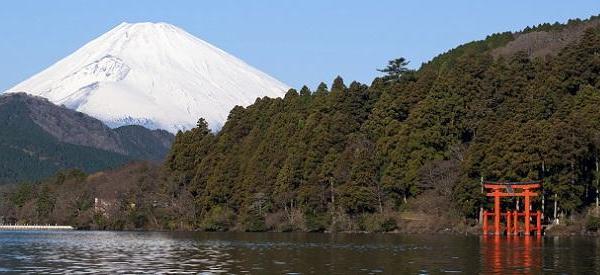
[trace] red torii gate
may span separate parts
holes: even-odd
[[[506,235],[517,235],[520,233],[519,228],[519,216],[524,216],[524,226],[523,235],[531,235],[531,226],[530,221],[531,217],[536,217],[536,232],[539,237],[542,232],[541,218],[542,214],[539,210],[532,214],[530,209],[531,203],[531,197],[539,195],[533,191],[541,187],[541,181],[530,181],[526,182],[484,182],[483,187],[488,189],[487,197],[494,197],[494,212],[483,211],[483,234],[489,234],[488,229],[488,216],[494,217],[494,235],[502,235],[500,222],[501,216],[505,216],[506,226]],[[524,208],[523,212],[513,211],[508,210],[504,213],[501,213],[501,206],[500,201],[501,197],[524,197]],[[521,192],[515,192],[515,189],[522,190]]]

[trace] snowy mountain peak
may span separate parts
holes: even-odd
[[[173,132],[194,127],[200,117],[205,118],[212,129],[219,129],[225,121],[230,110],[236,105],[246,106],[253,103],[257,97],[282,97],[289,87],[229,54],[173,25],[166,23],[121,23],[110,31],[93,40],[75,52],[46,69],[12,88],[7,92],[22,92],[44,97],[55,103],[93,116],[113,127],[131,124],[142,125],[149,128],[160,128]]]

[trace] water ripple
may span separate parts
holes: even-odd
[[[471,237],[376,235],[363,235],[218,233],[163,233],[141,232],[74,232],[0,232],[0,274],[8,273],[103,274],[272,274],[408,274],[451,273],[540,273],[544,272],[567,273],[598,273],[600,265],[595,253],[598,243],[586,240],[568,239],[564,241],[550,240],[543,243],[512,241],[492,241]],[[580,246],[587,249],[572,249]]]

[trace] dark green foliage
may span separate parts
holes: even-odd
[[[173,134],[160,130],[151,130],[138,126],[125,126],[113,130],[104,125],[101,121],[69,109],[63,106],[57,106],[42,98],[30,96],[22,93],[0,95],[0,183],[12,183],[23,180],[34,180],[47,177],[63,169],[76,168],[89,172],[101,170],[121,165],[135,159],[140,159],[157,161],[164,159],[174,138]]]
[[[264,216],[259,213],[243,213],[238,216],[240,229],[241,231],[252,232],[261,232],[266,230],[267,228],[266,227],[265,220]],[[226,230],[230,228],[225,228]]]
[[[229,209],[225,207],[217,206],[211,209],[205,216],[203,220],[200,225],[200,228],[206,231],[226,231],[233,227],[234,213]]]
[[[410,74],[414,73],[414,71],[407,68],[409,62],[404,58],[400,58],[389,61],[389,62],[386,68],[382,69],[378,69],[378,71],[387,74],[382,78],[386,81],[396,81],[403,77],[407,77]]]
[[[551,24],[550,23],[546,23],[535,25],[531,27],[527,27],[522,31],[523,33],[536,32],[544,31],[547,32],[556,32],[564,29],[567,27],[571,27],[580,25],[583,23],[591,21],[596,21],[600,19],[600,15],[594,15],[585,20],[577,19],[569,19],[566,24],[560,24],[559,22],[555,22]]]
[[[70,215],[101,228],[159,227],[169,229],[238,230],[242,231],[287,230],[319,231],[358,230],[385,232],[403,228],[400,212],[411,207],[437,219],[436,215],[452,213],[452,218],[469,223],[477,218],[479,207],[485,206],[485,198],[481,193],[480,180],[513,180],[544,179],[545,217],[550,216],[555,200],[563,214],[579,211],[594,202],[599,180],[600,118],[600,28],[586,30],[581,39],[568,45],[552,56],[542,59],[520,52],[508,56],[494,57],[491,51],[512,41],[513,33],[495,34],[484,40],[466,44],[437,57],[416,71],[406,71],[404,59],[392,60],[383,77],[375,79],[370,86],[354,82],[347,85],[340,76],[336,78],[329,89],[322,83],[313,93],[305,86],[299,92],[291,88],[283,98],[261,98],[248,107],[235,107],[220,132],[212,134],[203,118],[193,130],[178,133],[157,181],[143,177],[134,185],[141,190],[129,190],[116,198],[119,202],[112,215]],[[59,195],[23,184],[11,193],[10,200],[18,207],[35,209],[35,215],[43,216],[57,206]],[[135,178],[146,173],[138,171],[127,176]],[[537,199],[533,202],[537,209],[542,200]],[[419,198],[431,198],[433,202],[424,202]],[[422,205],[411,205],[411,198]],[[443,202],[442,210],[434,202]],[[96,193],[82,192],[83,197]],[[590,229],[597,228],[593,220]]]
[[[58,170],[70,168],[77,168],[88,172],[101,170],[120,165],[130,161],[129,157],[119,154],[93,148],[60,142],[41,128],[30,119],[24,106],[15,101],[8,101],[0,106],[0,151],[0,184],[25,180],[34,180],[51,176]]]
[[[167,154],[174,139],[173,134],[163,130],[150,130],[138,125],[127,125],[129,126],[124,126],[114,129],[114,130],[120,137],[123,143],[123,147],[127,149],[127,155],[133,159],[144,160],[162,161]]]
[[[340,77],[334,80],[330,91],[323,83],[313,94],[304,86],[299,93],[291,89],[283,99],[262,98],[247,108],[235,107],[221,132],[212,135],[203,127],[178,135],[166,165],[174,184],[188,188],[201,218],[224,206],[250,221],[274,213],[304,212],[304,228],[311,231],[327,229],[340,213],[356,218],[363,217],[370,230],[389,231],[396,227],[395,222],[380,215],[387,210],[398,211],[408,198],[416,196],[431,186],[422,186],[419,179],[426,164],[453,159],[460,170],[452,183],[445,183],[444,195],[451,197],[455,207],[468,217],[476,217],[477,210],[483,201],[479,189],[480,176],[492,180],[544,179],[547,196],[556,194],[562,211],[573,211],[589,202],[594,179],[593,166],[600,134],[599,114],[600,92],[600,37],[598,29],[589,29],[579,42],[564,48],[555,58],[533,59],[523,53],[495,59],[490,52],[514,39],[511,33],[495,34],[484,40],[466,44],[436,58],[414,73],[406,69],[407,62],[403,58],[390,61],[383,78],[377,79],[369,86],[353,82],[348,87]],[[248,221],[237,220],[246,228]]]
[[[600,228],[600,218],[592,215],[589,215],[585,224],[585,226],[586,230],[591,231],[598,231]]]
[[[364,215],[360,220],[360,226],[363,231],[372,232],[389,232],[394,230],[398,228],[396,220],[392,217],[384,214],[378,213],[379,214],[368,215]]]
[[[312,213],[310,212],[305,215],[304,220],[305,218],[305,231],[310,232],[322,232],[327,230],[330,226],[331,221],[330,220],[330,216],[326,213]]]

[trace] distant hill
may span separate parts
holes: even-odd
[[[128,155],[136,159],[151,160],[162,160],[167,154],[174,139],[174,135],[167,131],[163,130],[150,130],[144,127],[137,125],[130,125],[117,128],[113,130],[121,139],[122,143]]]
[[[543,209],[546,219],[578,213],[597,213],[587,210],[596,205],[600,186],[600,29],[594,17],[587,20],[573,20],[566,24],[544,24],[527,28],[517,33],[498,33],[457,47],[436,57],[416,70],[407,69],[404,58],[394,59],[370,85],[353,82],[348,85],[338,76],[329,88],[324,82],[313,92],[306,87],[288,91],[284,98],[261,98],[250,106],[233,108],[221,130],[214,134],[206,121],[199,120],[196,128],[178,133],[162,167],[136,165],[88,176],[89,187],[77,183],[78,190],[62,183],[66,176],[62,174],[32,188],[24,184],[0,199],[0,211],[12,220],[33,223],[63,223],[47,213],[74,213],[92,228],[142,228],[196,230],[352,231],[457,232],[476,224],[480,208],[490,206],[481,191],[481,179],[519,181],[543,178],[542,194],[533,200],[534,209]],[[92,127],[76,130],[83,135],[91,131],[96,139],[82,138],[70,143],[83,141],[114,150],[147,152],[161,143],[144,142],[144,134],[131,134],[129,129],[106,130]],[[36,126],[23,104],[12,104],[0,123],[15,122],[7,129],[20,135],[8,145],[20,145],[21,139],[41,139],[55,148],[65,144],[46,137],[48,133]],[[112,205],[136,205],[132,208],[117,207],[102,223],[93,222],[78,205],[93,205],[90,193],[118,202]],[[40,156],[33,149],[22,146],[17,148],[18,157]],[[571,42],[564,43],[559,39],[538,43],[536,37],[560,36]],[[589,216],[591,223],[588,229],[597,230],[597,216]],[[69,199],[82,203],[67,205],[67,212],[60,205]],[[75,183],[83,182],[76,172]],[[47,201],[57,200],[57,208]],[[58,110],[42,114],[54,115]],[[66,132],[58,122],[55,126]]]
[[[446,52],[440,54],[425,64],[420,70],[426,70],[451,69],[462,58],[474,55],[490,55],[495,58],[511,58],[514,54],[521,53],[532,59],[538,57],[544,59],[549,56],[556,56],[567,47],[573,47],[578,41],[582,39],[586,30],[598,28],[600,25],[600,15],[593,16],[588,19],[571,19],[567,23],[563,24],[556,22],[552,24],[548,23],[540,24],[536,26],[526,27],[523,30],[515,32],[505,32],[488,35],[485,39],[469,42],[458,46]]]
[[[565,24],[553,23],[555,24],[542,24],[535,27],[526,27],[523,31],[512,34],[514,40],[507,43],[507,44],[492,51],[493,56],[510,56],[520,51],[526,52],[529,56],[536,57],[554,56],[563,48],[581,39],[587,29],[592,28],[597,28],[600,24],[600,18],[593,17],[587,20],[572,20]]]
[[[81,113],[53,104],[45,99],[20,93],[0,95],[0,183],[38,179],[52,175],[58,170],[69,168],[77,168],[90,172],[117,166],[136,159],[153,160],[161,160],[165,155],[174,137],[171,133],[160,130],[150,130],[137,126],[125,126],[115,130],[111,129],[98,120]]]

